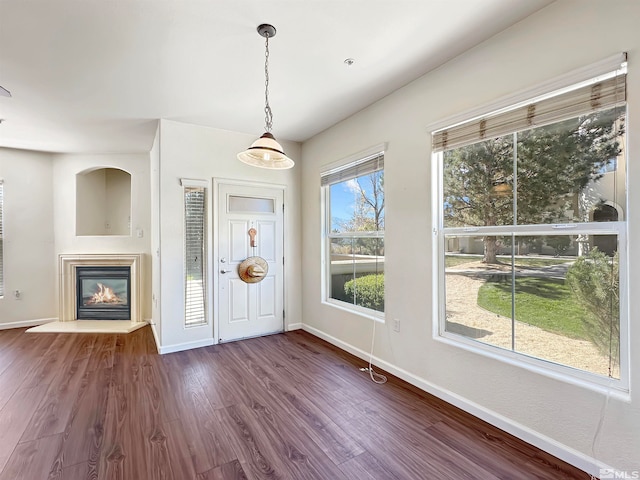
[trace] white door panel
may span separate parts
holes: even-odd
[[[261,236],[258,239],[258,255],[265,259],[267,262],[271,263],[276,261],[277,250],[276,221],[258,221],[257,224],[258,225],[257,229],[261,232]]]
[[[276,299],[275,276],[268,276],[258,284],[258,313],[259,317],[264,317],[276,315],[275,306],[276,308]]]
[[[226,184],[220,184],[218,194],[218,326],[220,342],[228,341],[283,331],[283,189]],[[268,273],[259,283],[245,283],[238,274],[238,265],[250,256],[260,256],[267,261]],[[252,228],[256,230],[255,246],[251,246],[249,232]]]
[[[229,238],[230,250],[229,259],[233,262],[241,263],[246,258],[249,248],[249,239],[246,233],[249,229],[247,221],[239,220],[232,221],[229,221]]]
[[[249,321],[249,300],[247,284],[238,278],[232,278],[229,282],[229,291],[230,315],[229,322]]]

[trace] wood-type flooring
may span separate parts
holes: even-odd
[[[129,334],[28,334],[22,329],[0,331],[0,480],[89,479],[155,480],[288,479],[510,479],[589,479],[587,474],[393,377],[384,386],[371,383],[368,374],[359,370],[365,363],[305,332],[299,331],[158,356],[149,326]]]

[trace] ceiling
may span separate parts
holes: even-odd
[[[551,3],[553,0],[107,0],[0,0],[0,85],[12,92],[12,98],[0,97],[0,146],[56,152],[149,152],[155,133],[157,119],[162,118],[258,135],[264,131],[264,39],[255,32],[259,23],[272,23],[278,32],[270,42],[270,103],[274,114],[273,132],[279,140],[303,141],[318,133]],[[343,63],[346,58],[356,59],[351,67]]]

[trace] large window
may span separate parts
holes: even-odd
[[[378,153],[326,172],[321,175],[321,181],[325,202],[325,268],[326,288],[325,301],[338,304],[380,316],[384,311],[384,235],[385,213],[384,188],[384,158],[382,153]]]
[[[437,219],[439,280],[439,335],[484,350],[502,351],[506,356],[600,382],[625,379],[626,291],[626,222],[625,93],[626,71],[623,67],[616,71],[553,94],[433,133],[434,158],[438,163],[439,214]]]
[[[206,309],[206,234],[207,228],[206,193],[205,182],[190,180],[182,180],[184,191],[184,208],[185,228],[184,232],[185,276],[185,325],[190,326],[206,324],[207,320]]]

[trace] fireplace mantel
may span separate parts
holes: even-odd
[[[141,311],[141,290],[142,254],[60,254],[59,259],[59,322],[76,321],[76,268],[80,266],[130,266],[131,296],[130,300],[131,306],[131,314],[130,323],[143,323]]]

